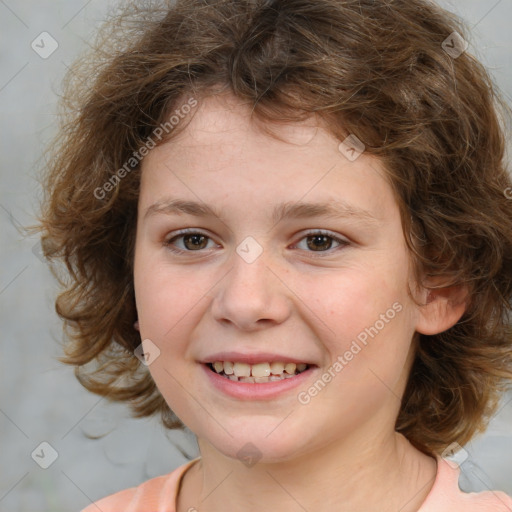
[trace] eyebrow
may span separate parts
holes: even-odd
[[[274,209],[271,218],[274,225],[286,219],[302,219],[321,216],[334,219],[345,218],[350,218],[371,223],[375,223],[379,221],[368,211],[350,204],[342,200],[331,200],[323,203],[315,202],[287,202],[277,205]],[[194,201],[168,198],[157,202],[148,207],[144,215],[144,219],[157,214],[175,215],[186,214],[198,217],[205,217],[212,216],[222,219],[222,214],[212,206],[202,203]]]

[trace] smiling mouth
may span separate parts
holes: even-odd
[[[263,383],[274,382],[292,378],[308,369],[312,366],[304,363],[289,363],[279,362],[250,364],[238,362],[220,361],[216,361],[213,363],[206,363],[211,371],[229,380],[247,383]]]

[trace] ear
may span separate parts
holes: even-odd
[[[462,286],[449,286],[449,287],[430,289],[424,288],[421,294],[422,305],[418,306],[419,314],[416,326],[416,331],[422,334],[429,335],[433,335],[438,334],[447,330],[457,323],[465,312],[467,305],[468,291],[466,287]]]

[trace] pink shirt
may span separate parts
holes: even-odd
[[[433,487],[418,512],[512,512],[512,498],[502,492],[494,491],[489,491],[478,493],[465,493],[460,490],[458,484],[460,469],[453,468],[441,457],[437,456],[437,474]],[[176,504],[179,486],[182,477],[187,469],[199,459],[198,458],[185,464],[168,474],[151,479],[137,487],[124,490],[106,497],[81,510],[85,512],[176,512]]]

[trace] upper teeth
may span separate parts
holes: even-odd
[[[233,375],[237,377],[254,377],[258,378],[263,377],[268,377],[272,375],[279,376],[284,376],[284,374],[292,375],[304,371],[307,367],[307,365],[303,363],[298,364],[294,363],[274,362],[270,363],[266,362],[251,365],[246,363],[239,362],[219,361],[215,361],[212,366],[218,374],[223,372],[227,375]]]

